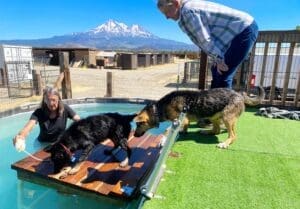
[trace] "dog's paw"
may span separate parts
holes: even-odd
[[[230,146],[229,145],[223,142],[218,144],[217,143],[217,147],[221,149],[226,149]]]
[[[80,169],[80,167],[75,166],[75,167],[69,170],[68,173],[69,175],[73,175],[77,173]]]
[[[71,167],[66,167],[62,168],[60,172],[56,174],[50,175],[49,176],[56,179],[63,179],[67,177],[68,173],[71,169]]]
[[[59,177],[59,179],[63,179],[67,177],[70,171],[71,170],[73,169],[69,166],[68,167],[64,167],[61,171]]]
[[[49,174],[48,176],[52,178],[59,179],[59,178],[61,174],[60,173],[58,174]]]
[[[122,162],[120,162],[119,166],[123,168],[127,166],[128,166],[129,160],[127,156]]]
[[[63,179],[67,177],[68,175],[68,173],[67,172],[63,172],[59,177],[59,179]]]

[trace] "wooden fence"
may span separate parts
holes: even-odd
[[[69,54],[66,52],[59,52],[59,61],[60,65],[59,69],[60,73],[59,75],[55,75],[55,79],[54,86],[58,88],[61,87],[62,94],[62,98],[65,99],[71,99],[72,97],[71,79],[70,75],[69,60]],[[42,95],[42,91],[43,87],[42,77],[43,77],[40,70],[34,70],[33,73],[33,88],[36,96],[37,95]],[[46,84],[47,83],[43,84],[46,85]]]
[[[247,92],[251,91],[252,87],[257,86],[263,86],[267,94],[265,99],[264,104],[272,105],[285,106],[300,107],[300,31],[293,30],[291,31],[260,31],[257,41],[251,52],[249,59],[242,64],[235,78],[235,84],[234,88],[237,89],[245,88]],[[205,53],[201,53],[199,76],[199,82],[198,89],[204,89],[207,81],[207,73],[208,67],[207,56]]]

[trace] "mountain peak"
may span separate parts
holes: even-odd
[[[88,33],[92,35],[102,35],[104,34],[114,36],[122,36],[141,37],[148,38],[153,37],[151,38],[155,37],[154,35],[144,29],[140,26],[136,24],[129,26],[124,23],[115,21],[115,20],[110,19],[105,23],[100,25],[95,28],[90,30]]]
[[[171,50],[192,50],[196,51],[199,49],[193,45],[187,44],[166,39],[163,39],[156,36],[144,29],[140,25],[134,24],[129,26],[121,22],[119,22],[111,19],[106,22],[88,31],[82,32],[78,32],[70,34],[62,35],[58,35],[48,38],[41,39],[23,40],[5,40],[7,41],[0,40],[0,43],[4,44],[27,45],[38,47],[87,47],[96,48],[104,50],[143,50],[147,51],[152,50],[162,50],[166,51]]]

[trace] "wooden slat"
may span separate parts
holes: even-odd
[[[66,179],[69,183],[78,185],[78,182],[82,180],[86,175],[86,169],[89,167],[94,167],[101,163],[103,163],[108,162],[108,161],[110,158],[110,156],[108,156],[104,155],[104,150],[113,148],[113,144],[110,140],[104,141],[106,142],[101,143],[101,145],[96,147],[91,154],[88,159],[88,160],[83,163],[82,168],[77,174],[72,176],[68,176]]]
[[[269,46],[269,42],[267,42],[265,43],[264,52],[263,58],[262,69],[260,81],[260,86],[263,86],[264,80],[266,69],[267,57],[268,57],[267,53],[268,55]]]
[[[300,98],[300,73],[298,75],[298,79],[297,90],[296,88],[294,103],[295,107],[299,107],[300,106],[299,102]],[[299,65],[298,68],[298,72],[300,72],[300,67]]]
[[[108,176],[111,180],[109,181],[112,181],[112,179],[120,178],[122,176],[122,172],[124,172],[124,169],[119,168],[119,162],[115,162],[115,160],[111,159],[107,162],[106,163],[101,165],[102,166],[95,166],[93,170],[90,170],[90,175],[94,175],[97,179],[98,176],[98,182],[95,182],[93,186],[93,184],[85,184],[85,185],[81,183],[79,185],[84,187],[88,189],[94,189],[100,193],[108,194],[107,193],[106,188],[110,188],[111,187],[104,182],[108,180],[107,178]],[[147,136],[140,138],[134,138],[136,141],[132,143],[129,143],[130,148],[131,146],[132,152],[132,157],[130,158],[130,162],[129,164],[131,165],[136,149],[140,149],[141,145],[139,145],[145,141],[149,141],[152,139]],[[127,171],[130,170],[130,166],[129,167],[128,165],[127,170]],[[135,143],[137,147],[134,147],[133,143]],[[109,172],[111,173],[108,175],[104,173],[108,173]],[[81,180],[81,181],[86,179],[86,175],[85,178]],[[100,179],[101,177],[101,181],[99,181]],[[136,143],[141,142],[138,144]]]
[[[133,148],[132,153],[132,155],[130,161],[130,165],[129,169],[121,168],[120,170],[119,165],[119,164],[114,165],[115,174],[113,177],[113,179],[110,179],[110,183],[112,180],[117,181],[113,183],[115,184],[106,185],[107,188],[108,186],[111,190],[116,187],[115,186],[116,184],[118,185],[120,181],[126,183],[126,182],[123,177],[126,173],[131,172],[134,170],[135,173],[141,178],[140,172],[144,172],[144,171],[140,169],[136,170],[136,169],[133,165],[137,162],[141,162],[144,164],[152,158],[145,158],[146,153],[145,151],[148,146],[149,148],[149,142],[155,140],[153,139],[156,139],[151,136],[146,140],[142,140],[142,142],[135,148]],[[103,167],[98,171],[101,173],[106,171],[104,167]],[[101,190],[101,188],[99,188],[99,193]],[[140,170],[139,171],[139,172],[136,171]]]
[[[201,51],[200,58],[200,63],[199,76],[198,89],[203,90],[205,89],[206,79],[207,76],[205,75],[207,74],[206,71],[207,71],[208,59],[207,54],[205,52]]]
[[[73,191],[76,188],[81,191],[86,191],[106,196],[111,196],[123,198],[129,198],[128,194],[123,191],[123,186],[129,186],[136,192],[141,181],[152,169],[152,167],[159,155],[160,151],[159,145],[162,135],[157,136],[149,135],[145,135],[141,138],[131,137],[129,144],[132,150],[132,155],[129,162],[129,166],[122,168],[119,166],[119,162],[112,156],[106,156],[103,150],[112,148],[112,144],[110,140],[105,141],[101,145],[97,146],[87,161],[84,162],[79,172],[74,175],[68,176],[63,179],[55,179],[51,174],[53,171],[53,165],[49,158],[50,154],[40,150],[33,155],[44,160],[41,162],[30,157],[26,157],[26,158],[13,164],[11,168],[17,170],[19,177],[32,175],[31,178],[25,178],[25,179],[30,181],[32,177],[32,182],[39,182],[42,184],[48,181],[47,185],[51,185],[56,188],[59,184],[60,189]]]
[[[286,68],[285,75],[284,83],[282,97],[282,104],[284,107],[288,91],[288,87],[289,83],[291,70],[292,66],[292,62],[294,53],[294,49],[296,44],[295,42],[292,42],[289,49],[288,59]]]
[[[287,31],[260,31],[257,40],[257,42],[288,42],[286,43],[293,42],[300,42],[300,31],[298,30],[291,30]]]
[[[247,93],[248,95],[250,91],[251,75],[253,74],[254,62],[255,52],[256,48],[256,44],[255,43],[252,49],[250,60],[249,66],[249,70],[247,86]]]
[[[134,148],[137,147],[138,147],[138,142],[145,140],[147,140],[149,136],[150,135],[145,135],[144,137],[138,138],[132,138],[129,143],[130,148],[131,147],[133,153]],[[94,168],[98,170],[98,169],[102,169],[101,168],[105,163],[105,162],[101,162],[101,163],[96,164],[95,163]],[[87,176],[87,173],[86,173],[82,176],[81,177],[80,181],[84,180]],[[108,158],[108,160],[106,162],[110,162]],[[77,181],[77,185],[81,185],[78,183]]]
[[[278,73],[279,67],[279,57],[280,59],[281,44],[283,43],[279,42],[277,43],[275,59],[274,68],[272,79],[272,83],[270,91],[270,101],[271,105],[274,99],[275,89],[276,81]]]
[[[161,138],[157,137],[152,142],[148,148],[144,150],[140,150],[138,151],[143,153],[136,153],[136,154],[135,158],[139,159],[132,165],[132,169],[128,172],[126,174],[125,172],[121,182],[121,180],[113,187],[111,193],[115,194],[119,194],[120,192],[120,186],[125,186],[133,188],[137,186],[136,182],[140,182],[144,179],[140,177],[142,176],[136,175],[139,173],[135,171],[137,170],[141,170],[145,177],[147,174],[147,168],[152,165],[154,165],[154,163],[157,159],[159,155],[160,150],[158,148],[157,150],[157,145],[159,142]],[[155,157],[150,157],[153,156]]]

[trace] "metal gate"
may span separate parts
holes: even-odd
[[[31,63],[29,62],[21,62],[14,61],[10,62],[6,62],[6,69],[8,96],[11,97],[29,97],[33,95],[33,87],[32,72]]]

